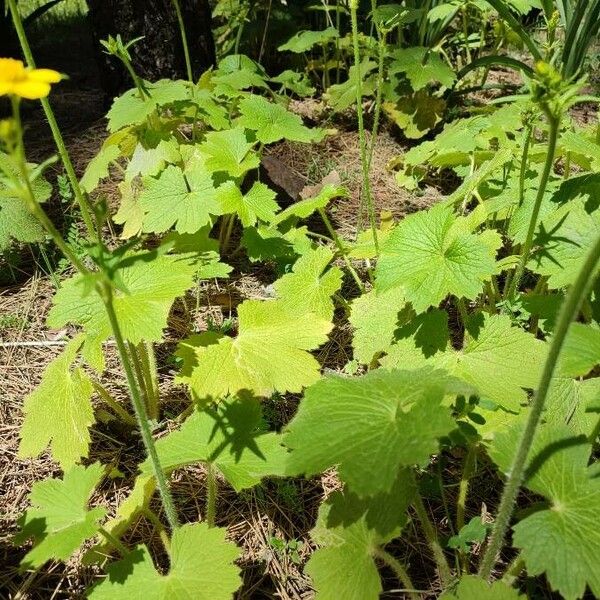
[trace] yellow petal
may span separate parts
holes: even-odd
[[[58,72],[54,70],[50,69],[33,69],[27,73],[27,77],[32,80],[40,82],[49,83],[56,83],[62,80],[62,75]]]
[[[37,99],[45,97],[50,93],[50,86],[48,83],[29,80],[26,80],[21,82],[16,82],[13,87],[13,93],[23,98],[30,99]]]
[[[13,84],[10,82],[5,81],[1,79],[0,80],[0,96],[7,95],[13,93]]]
[[[24,77],[25,69],[22,61],[10,58],[0,58],[0,81],[11,81],[22,78]]]

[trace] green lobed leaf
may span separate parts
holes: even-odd
[[[207,133],[205,141],[199,146],[199,150],[205,158],[206,168],[211,172],[224,172],[235,178],[240,177],[250,170],[258,168],[260,160],[257,154],[252,150],[253,144],[248,141],[244,129],[240,127]]]
[[[187,598],[197,600],[230,600],[241,584],[240,569],[233,563],[240,557],[240,550],[225,538],[226,530],[215,527],[211,528],[205,523],[184,524],[174,531],[171,538],[170,567],[168,573],[161,575],[154,566],[149,551],[145,546],[139,546],[123,559],[108,566],[108,577],[92,590],[89,596],[92,600],[130,600],[134,598],[149,600],[177,600]]]
[[[303,254],[294,264],[292,272],[284,275],[273,284],[278,297],[291,314],[300,314],[313,313],[322,319],[329,320],[333,319],[334,307],[332,296],[341,288],[343,273],[339,268],[334,266],[326,270],[334,256],[333,252],[326,247],[322,246]]]
[[[334,40],[340,36],[337,29],[333,27],[329,27],[321,31],[300,31],[296,33],[285,43],[278,47],[278,51],[289,51],[295,53],[303,53],[309,51],[316,45],[325,44]]]
[[[400,286],[404,289],[406,299],[412,303],[415,310],[421,312],[432,306],[437,306],[448,294],[474,300],[482,291],[484,282],[489,280],[495,271],[495,248],[484,242],[483,237],[465,230],[464,219],[456,217],[450,207],[437,205],[432,208],[406,217],[393,231],[381,249],[381,256],[376,269],[376,289],[381,292]]]
[[[457,382],[440,371],[426,369],[411,371],[390,371],[379,369],[359,378],[327,377],[308,388],[295,417],[288,426],[284,441],[291,450],[288,461],[288,473],[313,475],[337,465],[340,477],[361,497],[387,491],[392,487],[399,467],[427,464],[430,457],[439,447],[439,438],[449,433],[456,426],[449,409],[441,405],[445,394],[454,391],[460,393]]]
[[[237,124],[255,132],[257,140],[264,144],[270,144],[284,139],[292,141],[303,142],[319,141],[323,136],[323,131],[316,129],[310,129],[304,125],[300,116],[290,112],[284,107],[269,101],[260,96],[253,95],[241,100],[239,108],[241,114]]]
[[[391,53],[392,62],[389,68],[389,76],[402,73],[408,78],[412,88],[415,92],[420,90],[429,84],[438,82],[447,87],[451,87],[456,79],[456,75],[453,69],[445,62],[440,57],[436,52],[428,48],[418,47],[403,48],[398,49]]]
[[[101,180],[109,176],[109,171],[110,165],[120,157],[121,151],[118,145],[114,144],[109,144],[102,147],[98,153],[88,164],[80,182],[81,187],[85,192],[90,193],[97,188]]]
[[[241,394],[240,396],[226,399],[213,408],[197,409],[186,420],[181,427],[155,442],[161,465],[166,472],[186,465],[200,462],[213,464],[237,492],[258,484],[263,477],[275,475],[283,476],[287,452],[281,443],[281,434],[264,431],[261,427],[262,412],[260,402],[248,394]],[[152,467],[148,459],[141,466],[142,474],[152,475]]]
[[[19,521],[21,529],[14,539],[15,543],[21,544],[30,538],[34,538],[34,546],[21,561],[21,565],[26,568],[38,568],[50,559],[66,560],[81,546],[83,542],[96,534],[99,526],[98,521],[102,519],[107,512],[103,507],[96,507],[88,510],[87,505],[95,488],[103,477],[104,467],[97,462],[87,467],[76,465],[66,472],[63,479],[47,479],[33,484],[30,499],[32,507],[26,511]]]
[[[275,392],[300,392],[304,386],[312,384],[320,377],[319,364],[309,352],[325,342],[332,327],[331,323],[310,313],[292,314],[281,301],[265,301],[247,300],[238,306],[238,334],[235,339],[216,332],[208,332],[193,336],[178,345],[177,356],[183,359],[183,366],[176,380],[189,386],[195,398],[200,400],[208,398],[217,399],[244,389],[261,396],[268,396]]]
[[[275,213],[279,210],[279,206],[275,200],[276,193],[265,184],[260,182],[255,182],[247,193],[243,194],[238,185],[233,181],[227,181],[218,188],[217,195],[220,205],[221,212],[224,214],[234,214],[238,216],[243,226],[247,227],[255,225],[259,219],[264,222],[269,222],[275,217]]]
[[[518,412],[529,397],[524,389],[533,389],[538,385],[546,354],[546,344],[512,324],[507,315],[479,316],[479,326],[473,326],[462,349],[457,351],[450,347],[447,322],[440,322],[439,312],[427,313],[428,317],[417,323],[418,331],[410,324],[399,332],[397,340],[381,363],[385,367],[419,368],[425,366],[441,369],[473,386],[482,398],[488,399],[508,410]]]
[[[323,209],[335,198],[342,197],[348,197],[348,192],[346,188],[339,185],[327,183],[322,188],[315,196],[303,199],[294,203],[276,215],[270,224],[278,225],[292,217],[297,217],[303,219],[307,218],[319,209]]]
[[[36,456],[45,450],[49,444],[52,457],[65,469],[70,468],[83,457],[87,457],[90,441],[89,429],[95,421],[91,399],[93,392],[92,382],[81,367],[75,365],[77,355],[82,343],[80,336],[69,342],[65,350],[46,367],[41,382],[34,391],[25,398],[23,409],[25,417],[20,430],[19,456],[23,458]]]
[[[130,255],[129,264],[119,269],[118,274],[127,292],[116,290],[114,297],[114,307],[124,338],[135,344],[143,341],[160,341],[174,300],[192,286],[196,266],[185,256],[167,256],[144,252]],[[101,297],[92,289],[88,289],[86,279],[80,275],[76,275],[64,282],[53,298],[53,306],[49,313],[47,322],[50,327],[59,328],[70,322],[82,326],[89,337],[86,342],[99,342],[108,338],[112,331]]]

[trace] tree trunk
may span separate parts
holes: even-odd
[[[144,80],[155,81],[162,78],[186,78],[185,58],[176,13],[172,0],[88,0],[90,20],[96,44],[103,88],[107,94],[113,96],[133,85],[122,65],[102,52],[99,41],[111,35],[120,34],[124,42],[143,36],[130,50],[134,69]],[[189,47],[194,77],[198,78],[201,73],[215,64],[215,51],[211,23],[211,12],[208,0],[180,0]]]

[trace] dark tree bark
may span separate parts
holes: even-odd
[[[175,10],[171,0],[88,0],[90,21],[98,51],[98,58],[103,88],[111,97],[133,85],[124,68],[113,57],[109,57],[101,51],[99,40],[105,39],[110,35],[120,34],[124,42],[144,35],[142,39],[130,49],[133,65],[137,73],[146,80],[153,81],[163,78],[186,78],[185,58]],[[208,68],[215,64],[215,49],[212,33],[211,12],[208,0],[180,0],[190,52],[193,73],[195,78]]]

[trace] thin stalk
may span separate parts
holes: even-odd
[[[421,496],[417,491],[412,505],[416,513],[437,566],[441,582],[444,587],[448,586],[452,578],[451,571],[437,536],[437,532],[432,524]]]
[[[124,544],[115,536],[103,527],[99,527],[98,532],[105,538],[107,542],[117,550],[122,557],[126,557],[130,552]]]
[[[134,410],[147,455],[150,460],[168,522],[172,530],[179,528],[179,523],[173,499],[166,480],[165,474],[161,466],[150,428],[145,406],[135,379],[131,363],[114,308],[112,290],[109,285],[104,285],[103,289],[99,290],[104,303],[126,377]]]
[[[90,238],[96,241],[99,239],[98,233],[92,217],[93,212],[86,196],[81,188],[59,127],[49,101],[46,97],[40,100],[56,146],[81,212],[82,218]],[[36,66],[17,6],[17,0],[7,0],[8,5],[26,63],[31,68],[35,68]]]
[[[367,167],[367,171],[370,172],[372,161],[377,140],[380,121],[383,95],[384,63],[385,55],[387,46],[385,33],[377,26],[378,40],[378,65],[375,107],[371,137],[368,155]]]
[[[533,130],[533,126],[528,126],[525,133],[520,166],[519,183],[519,206],[523,205],[524,198],[525,180],[528,164],[529,151],[532,137]]]
[[[543,171],[540,180],[533,210],[526,238],[521,251],[521,256],[514,276],[507,290],[506,298],[512,298],[518,289],[519,285],[527,264],[533,244],[535,232],[537,228],[540,209],[553,166],[555,156],[560,120],[553,116],[549,116],[550,128],[547,152]]]
[[[217,484],[215,471],[212,463],[206,463],[206,484],[207,488],[206,507],[206,522],[209,527],[214,527],[215,523],[216,512]]]
[[[408,596],[412,600],[419,600],[420,596],[415,590],[415,588],[406,569],[402,563],[385,550],[381,548],[375,548],[373,552],[374,556],[378,558],[388,565],[394,572],[398,580],[403,585]]]
[[[162,523],[156,514],[149,508],[146,508],[142,510],[143,515],[153,524],[158,532],[159,536],[164,547],[167,553],[170,554],[170,540],[168,535]]]
[[[151,342],[142,342],[137,347],[137,351],[140,362],[142,373],[145,383],[148,411],[150,419],[155,420],[159,418],[159,399],[158,382],[156,360],[154,348]]]
[[[180,5],[179,0],[172,0],[172,2],[176,12],[181,37],[185,60],[188,80],[193,84],[193,75],[190,57],[189,48],[185,27]]]
[[[362,194],[361,199],[366,201],[368,215],[372,232],[375,249],[377,256],[379,253],[379,246],[378,242],[374,209],[370,186],[367,147],[365,137],[364,120],[362,108],[362,82],[360,68],[360,54],[358,34],[357,2],[350,2],[350,7],[354,56],[354,61],[356,73],[356,91],[357,113],[359,136],[360,152],[363,176]]]
[[[593,275],[600,261],[600,237],[598,237],[568,294],[562,306],[538,388],[534,396],[525,428],[521,436],[504,488],[493,532],[480,565],[479,576],[489,579],[506,534],[519,489],[522,483],[527,459],[542,412],[558,359],[571,322],[575,319],[594,279]]]
[[[149,415],[150,411],[149,404],[149,395],[147,387],[147,383],[143,372],[141,359],[139,355],[138,348],[130,342],[127,342],[127,346],[133,369],[136,379],[138,388],[140,391],[146,411]]]
[[[121,59],[133,82],[137,89],[141,99],[143,100],[151,96],[143,83],[142,79],[137,75],[132,65],[130,60],[125,56],[120,56]]]
[[[465,524],[465,510],[470,480],[475,470],[477,452],[475,446],[471,445],[468,449],[464,462],[463,471],[459,487],[459,492],[457,502],[457,506],[456,525],[459,532]]]
[[[134,427],[137,425],[135,418],[124,409],[100,383],[96,381],[92,381],[92,384],[96,392],[102,399],[121,419],[125,423]]]
[[[510,586],[512,586],[525,568],[525,563],[523,558],[521,554],[518,554],[513,561],[509,565],[505,573],[502,578],[503,582]]]
[[[349,258],[341,240],[332,225],[324,209],[319,208],[318,211],[331,237],[338,249],[344,261],[349,272],[357,285],[362,294],[365,292],[364,285],[360,279]]]

